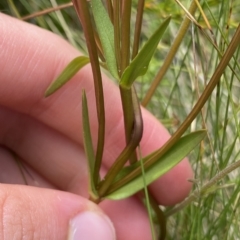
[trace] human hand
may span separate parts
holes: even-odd
[[[47,31],[4,15],[0,14],[0,28],[1,32],[0,43],[0,142],[0,180],[1,184],[0,193],[0,211],[1,215],[0,224],[2,228],[0,232],[0,239],[49,239],[53,240],[70,239],[114,239],[113,224],[118,240],[144,240],[151,239],[150,229],[146,211],[138,198],[134,197],[119,201],[104,201],[98,206],[88,201],[88,178],[87,163],[84,155],[81,122],[81,91],[84,87],[88,98],[90,119],[93,132],[93,141],[96,142],[97,124],[92,75],[89,65],[85,67],[65,86],[56,93],[47,99],[43,98],[45,90],[68,63],[80,53],[59,37]],[[124,138],[122,111],[118,88],[108,79],[104,76],[103,81],[106,108],[106,141],[104,155],[104,173],[124,147]],[[192,171],[188,162],[185,158],[181,163],[150,186],[150,190],[160,204],[167,205],[175,204],[185,198],[192,185],[186,180],[192,177]],[[169,138],[169,134],[161,124],[147,111],[143,109],[144,131],[141,146],[142,154],[145,155],[160,147]],[[33,186],[15,185],[24,183],[21,175],[8,149],[14,151],[26,165],[33,178],[28,178],[28,183]]]

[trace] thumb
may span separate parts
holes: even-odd
[[[114,229],[112,224],[108,217],[103,213],[99,207],[86,199],[70,193],[60,191],[26,186],[1,184],[0,191],[0,217],[0,226],[2,226],[0,233],[0,239],[8,240],[13,239],[24,239],[65,240],[96,240],[112,240],[116,239]]]

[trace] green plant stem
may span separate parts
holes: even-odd
[[[102,46],[99,36],[97,32],[98,31],[93,30],[94,32],[94,36],[96,44],[98,51],[99,58],[100,58],[102,62],[103,62],[107,61],[105,60]]]
[[[88,8],[88,4],[86,0],[74,0],[73,2],[74,6],[82,24],[85,36],[92,68],[94,82],[96,101],[97,110],[98,124],[98,136],[96,156],[95,160],[94,173],[94,182],[96,187],[99,180],[99,173],[101,165],[104,146],[105,134],[105,114],[104,101],[102,81],[98,56],[97,48],[95,40],[94,35],[90,14]]]
[[[113,5],[113,9],[114,13],[113,18],[114,31],[114,35],[115,53],[117,64],[118,72],[120,75],[120,70],[121,56],[120,49],[121,51],[120,42],[120,9],[120,0],[114,0]]]
[[[130,142],[127,145],[116,160],[108,171],[106,175],[104,180],[99,184],[99,189],[98,193],[100,197],[104,197],[104,196],[118,174],[129,158],[135,150],[136,148],[139,144],[142,137],[143,129],[143,124],[140,106],[136,95],[134,91],[132,98],[133,96],[133,103],[134,119],[134,123],[133,128],[131,132],[132,133]]]
[[[133,102],[132,95],[133,97],[134,91],[135,91],[133,86],[129,89],[122,88],[120,84],[120,89],[122,105],[124,118],[124,122],[125,134],[126,144],[128,145],[131,140],[132,136],[132,133],[134,125],[135,120]],[[130,157],[129,160],[131,164],[137,161],[137,158],[136,151],[133,151],[133,152]]]
[[[163,60],[163,64],[152,83],[150,87],[142,101],[142,106],[146,107],[153,95],[157,87],[163,78],[169,67],[172,62],[173,58],[174,58],[183,39],[186,33],[191,22],[189,18],[186,16],[173,43],[164,61]],[[195,0],[193,0],[191,4],[189,9],[189,13],[194,14],[197,8],[197,4],[196,4]]]
[[[145,0],[139,0],[138,3],[137,13],[135,27],[134,40],[133,44],[132,57],[133,60],[136,55],[137,55],[139,47],[140,38],[142,23],[143,16],[143,12],[144,8]]]
[[[149,194],[148,188],[147,186],[145,176],[145,172],[143,164],[141,151],[140,146],[138,146],[138,150],[140,165],[141,166],[143,182],[144,188],[142,191],[144,198],[142,199],[146,200],[146,206],[148,214],[148,216],[150,224],[152,236],[152,240],[156,240],[155,232],[152,218],[151,211],[151,207],[149,197],[150,199]]]
[[[154,163],[166,153],[184,133],[201,110],[204,105],[208,99],[215,87],[218,83],[224,71],[233,55],[240,43],[240,25],[239,25],[228,47],[216,69],[213,75],[202,94],[198,101],[183,123],[182,123],[178,129],[168,141],[158,150],[151,154],[149,158],[145,161],[144,165],[145,169],[152,165]],[[114,184],[114,190],[115,190],[129,182],[134,178],[140,174],[141,174],[141,168],[139,167],[134,170],[126,176]],[[110,190],[113,191],[113,189]]]
[[[29,15],[23,17],[20,19],[25,21],[36,17],[37,17],[53,12],[58,11],[56,10],[60,10],[74,6],[73,5],[73,4],[71,1],[70,3],[62,4],[58,6],[42,10],[43,11],[39,11]]]
[[[121,75],[125,69],[129,64],[130,58],[130,28],[131,10],[132,0],[122,0],[122,6],[121,25]]]
[[[164,240],[166,237],[166,231],[167,233],[166,226],[166,218],[163,212],[160,208],[158,203],[150,193],[149,195],[150,203],[156,215],[158,222],[158,224],[160,228],[160,235],[159,240]]]
[[[112,23],[113,23],[113,10],[112,1],[110,0],[106,0],[107,7],[108,11],[109,17]]]

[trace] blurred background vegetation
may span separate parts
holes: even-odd
[[[239,59],[239,48],[235,55],[235,60],[230,61],[234,71],[227,69],[223,77],[199,115],[190,127],[189,132],[203,128],[208,129],[208,137],[189,157],[195,173],[194,189],[200,189],[202,185],[231,163],[240,159],[239,142],[240,133],[239,116],[240,105],[239,94],[240,90]],[[219,59],[219,54],[196,25],[192,24],[189,29],[171,65],[147,107],[156,117],[164,123],[172,134],[179,125],[187,116],[215,70]],[[224,178],[205,197],[200,197],[188,206],[172,216],[168,217],[168,239],[240,239],[239,200],[240,180],[239,175],[240,171],[237,169]],[[161,66],[177,34],[185,15],[184,11],[175,1],[159,0],[146,0],[141,39],[141,45],[145,42],[165,17],[172,15],[172,21],[161,42],[145,76],[138,79],[136,85],[140,100],[143,98],[156,74]],[[207,28],[206,23],[198,10],[196,11],[195,18],[205,31],[209,33],[223,54],[240,21],[240,0],[204,0],[199,1],[212,29],[212,34]],[[80,25],[73,7],[68,8],[26,20],[29,22],[56,33],[64,38],[81,51],[87,54],[85,42]],[[20,18],[36,12],[69,3],[67,0],[9,0],[0,2],[0,12]],[[132,29],[134,25],[137,0],[133,0]],[[192,1],[186,0],[180,1],[187,9]]]

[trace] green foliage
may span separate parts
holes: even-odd
[[[144,180],[142,179],[142,175],[140,175],[134,179],[117,190],[113,192],[106,196],[106,198],[118,200],[119,199],[125,198],[130,196],[144,188],[144,181],[147,185],[151,183],[167,172],[172,168],[178,164],[186,155],[200,143],[206,134],[206,131],[198,131],[183,137],[175,143],[175,145],[166,153],[154,164],[150,168],[145,169]],[[144,160],[145,161],[147,160],[147,156]]]
[[[45,93],[45,97],[48,97],[60,88],[72,78],[79,70],[87,64],[89,63],[89,58],[84,56],[80,56],[72,60],[61,73],[56,79],[57,80],[53,81],[46,91]]]
[[[93,0],[91,1],[92,5],[92,8],[93,14],[98,31],[98,32],[101,42],[103,48],[104,56],[106,59],[107,66],[110,72],[115,79],[119,79],[116,61],[114,45],[114,31],[113,26],[107,13],[101,1],[97,0]]]
[[[84,145],[85,153],[87,158],[89,174],[90,182],[90,187],[89,192],[92,199],[96,199],[99,197],[98,196],[95,184],[94,183],[94,171],[95,159],[93,146],[90,128],[89,117],[88,111],[88,107],[86,95],[84,90],[83,89],[82,98],[82,123],[83,133]]]
[[[125,70],[121,78],[120,85],[125,88],[130,89],[133,83],[136,79],[138,77],[143,75],[147,72],[148,66],[159,43],[159,42],[163,35],[166,29],[170,22],[170,17],[163,22],[155,32],[149,39],[145,44],[138,54],[129,65]]]

